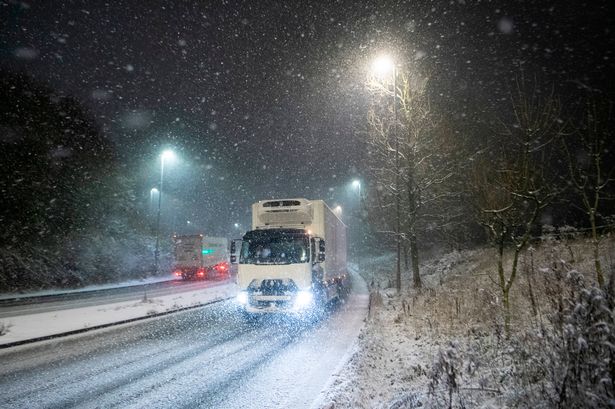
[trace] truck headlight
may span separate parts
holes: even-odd
[[[240,291],[237,295],[237,301],[239,304],[244,305],[248,304],[248,295],[247,291]]]
[[[313,302],[314,296],[313,298],[313,293],[309,291],[299,291],[296,296],[295,299],[294,303],[294,307],[298,309],[304,308],[310,306]]]

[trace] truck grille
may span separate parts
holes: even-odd
[[[280,279],[268,279],[261,282],[259,289],[258,289],[261,295],[285,295],[291,292],[296,290],[295,282],[290,281],[287,283]]]

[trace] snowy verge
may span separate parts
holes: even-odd
[[[591,243],[584,240],[560,240],[546,239],[531,246],[519,259],[519,275],[510,292],[512,312],[510,334],[506,333],[500,289],[497,280],[497,256],[494,248],[479,248],[452,252],[424,261],[421,267],[423,287],[420,291],[408,288],[412,280],[410,272],[405,270],[402,276],[403,290],[401,294],[390,287],[394,280],[394,255],[384,255],[377,258],[361,260],[361,271],[381,299],[374,307],[348,362],[325,391],[319,409],[471,408],[484,409],[519,407],[566,407],[585,408],[612,407],[613,393],[610,371],[614,320],[612,302],[596,285]],[[603,254],[613,254],[613,240],[603,240]],[[612,258],[604,256],[602,264],[615,271]],[[507,253],[504,262],[508,273],[512,257]]]
[[[330,396],[338,391],[338,387],[346,372],[350,361],[357,353],[359,349],[359,334],[364,330],[367,317],[367,313],[369,298],[369,292],[365,280],[360,276],[357,265],[349,263],[349,271],[351,272],[352,286],[351,301],[347,307],[356,311],[353,316],[354,320],[344,325],[339,323],[338,328],[346,327],[347,334],[346,339],[352,337],[353,341],[347,345],[330,377],[316,399],[314,399],[309,407],[315,409],[326,407],[331,407],[332,402]]]
[[[140,318],[144,318],[162,313],[193,307],[232,297],[237,293],[237,286],[231,282],[198,290],[179,293],[152,298],[145,298],[139,301],[130,301],[94,306],[77,308],[19,316],[3,319],[2,323],[6,329],[5,335],[0,336],[0,347],[29,340],[44,338],[72,332]]]

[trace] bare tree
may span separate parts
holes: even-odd
[[[377,232],[393,238],[397,247],[397,257],[396,286],[397,290],[401,291],[400,258],[399,246],[400,242],[400,235],[399,222],[401,218],[399,203],[400,199],[399,185],[400,165],[398,151],[399,145],[393,130],[396,117],[392,104],[394,93],[388,94],[387,90],[381,83],[380,93],[374,93],[375,98],[368,114],[368,129],[367,140],[369,162],[368,171],[368,177],[371,181],[369,186],[370,192],[365,201],[369,222],[374,225]]]
[[[370,175],[375,183],[375,208],[388,232],[397,235],[405,250],[409,250],[414,288],[421,288],[422,284],[420,275],[419,238],[428,228],[428,220],[433,221],[437,212],[433,211],[437,202],[447,196],[444,184],[453,174],[450,161],[446,160],[451,148],[450,135],[446,132],[449,128],[440,128],[438,115],[433,112],[428,95],[428,77],[422,74],[420,65],[416,64],[410,69],[398,72],[394,82],[394,92],[386,82],[372,81],[367,85],[376,97],[368,115],[369,133],[368,142],[370,157]],[[397,285],[401,287],[398,276]],[[399,217],[400,224],[396,226]]]
[[[601,215],[600,209],[606,199],[613,199],[612,194],[609,190],[615,180],[615,165],[612,150],[614,144],[611,125],[613,117],[612,113],[613,105],[610,101],[598,100],[590,96],[585,103],[583,118],[570,134],[560,139],[567,161],[571,184],[581,201],[581,208],[587,215],[590,223],[594,262],[597,282],[602,287],[605,283],[604,275],[600,260],[599,248],[601,236],[598,230],[598,220]]]
[[[539,93],[535,86],[530,92],[524,88],[524,83],[517,81],[515,92],[510,95],[513,115],[511,125],[504,126],[504,132],[496,137],[495,146],[485,150],[496,160],[483,159],[476,164],[471,180],[479,223],[486,227],[490,238],[497,250],[497,283],[502,293],[505,328],[509,334],[511,317],[510,304],[510,292],[517,276],[519,256],[527,245],[538,220],[544,208],[552,202],[558,190],[550,171],[553,141],[561,132],[560,107],[559,100],[551,94],[544,96]],[[512,245],[512,261],[508,268],[505,264],[505,250]]]

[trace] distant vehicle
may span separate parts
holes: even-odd
[[[226,238],[218,237],[209,237],[200,234],[196,235],[179,235],[173,236],[174,246],[174,274],[183,279],[216,279],[227,278],[229,275],[229,264],[228,241]]]
[[[332,210],[321,200],[294,199],[263,200],[252,205],[252,230],[245,233],[242,239],[239,260],[237,280],[240,290],[236,299],[247,313],[289,312],[294,313],[303,313],[343,295],[347,289],[349,281],[346,260],[346,226]],[[235,253],[234,242],[231,246],[231,253]]]

